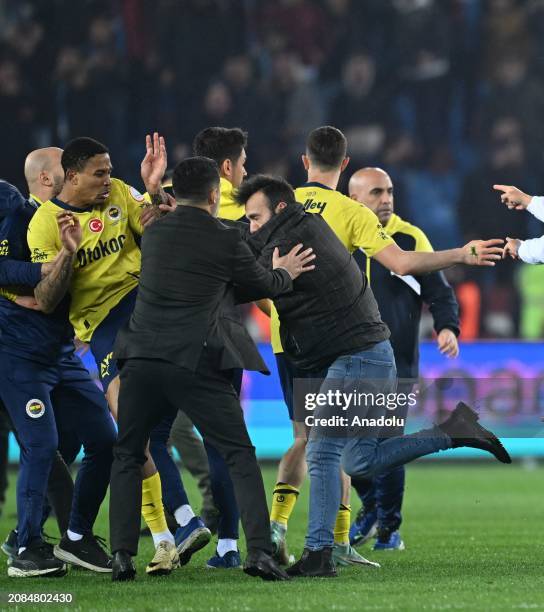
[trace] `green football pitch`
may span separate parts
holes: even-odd
[[[151,579],[145,576],[145,562],[151,558],[152,546],[149,538],[142,538],[137,560],[138,574],[135,583],[112,583],[109,575],[99,575],[81,570],[71,570],[66,577],[54,579],[8,579],[4,569],[0,578],[0,610],[16,609],[16,605],[8,603],[7,593],[72,593],[72,604],[18,604],[17,609],[33,609],[167,611],[171,610],[236,612],[279,610],[485,610],[544,609],[542,520],[544,516],[542,467],[525,468],[520,465],[503,466],[492,462],[473,464],[419,463],[408,468],[403,533],[406,551],[374,553],[369,545],[359,550],[366,556],[383,564],[381,568],[340,568],[338,578],[294,580],[288,583],[268,583],[248,577],[238,570],[223,571],[205,569],[205,560],[214,553],[213,543],[193,557],[190,563],[167,577]],[[288,540],[290,549],[298,558],[303,546],[308,500],[307,485],[301,494],[289,525]],[[0,524],[0,537],[4,537],[13,524],[15,475],[13,471],[8,499]],[[107,508],[104,504],[95,531],[99,535],[108,535]],[[263,471],[268,493],[274,484],[275,469],[266,466]],[[194,506],[199,507],[198,494],[189,476],[185,479]],[[57,535],[54,523],[50,520],[45,531]],[[353,495],[354,513],[359,506]]]

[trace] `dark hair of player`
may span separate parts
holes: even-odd
[[[267,206],[273,213],[277,205],[281,202],[285,202],[288,206],[296,204],[294,191],[291,185],[284,179],[261,174],[257,174],[244,181],[235,193],[235,199],[244,206],[247,202],[255,193],[262,192],[267,200]]]
[[[61,164],[65,173],[69,170],[82,171],[89,159],[96,155],[109,153],[108,148],[101,143],[89,137],[78,137],[68,142],[64,148],[61,159]]]
[[[211,190],[219,186],[220,178],[217,163],[212,159],[202,156],[198,156],[185,159],[178,163],[173,172],[172,179],[173,191],[177,200],[188,200],[197,203],[206,201]]]
[[[309,135],[306,144],[307,150],[307,154],[311,162],[319,168],[323,170],[333,170],[339,167],[346,156],[347,150],[347,140],[343,133],[337,128],[330,126],[325,126],[314,129]]]
[[[208,127],[197,134],[193,142],[193,153],[197,156],[204,156],[213,159],[220,167],[226,159],[236,162],[242,154],[242,150],[247,146],[247,133],[238,128]]]

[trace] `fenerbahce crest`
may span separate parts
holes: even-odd
[[[42,400],[36,399],[32,399],[27,402],[26,407],[26,412],[28,416],[34,419],[41,417],[45,412],[45,406]]]

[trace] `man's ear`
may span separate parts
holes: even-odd
[[[79,184],[78,183],[77,171],[72,169],[70,169],[66,171],[66,181],[68,181],[75,185]]]
[[[47,172],[43,171],[41,171],[39,175],[39,182],[43,185],[47,186],[51,186],[52,182]]]
[[[306,154],[302,154],[301,159],[304,167],[307,172],[309,170],[310,162],[310,161],[307,155]]]
[[[214,206],[219,206],[220,196],[220,192],[218,188],[213,188],[209,193],[208,200],[208,204],[213,207]]]
[[[221,165],[220,170],[222,175],[224,175],[229,181],[232,177],[232,161],[229,159],[225,159]]]
[[[350,161],[350,157],[345,157],[342,162],[341,167],[341,172],[343,172],[346,168],[348,165]]]
[[[278,203],[275,208],[275,214],[277,214],[279,213],[287,207],[287,203],[286,203],[282,201]]]

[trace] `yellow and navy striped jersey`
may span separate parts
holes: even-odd
[[[387,233],[376,216],[371,210],[339,192],[319,183],[312,182],[295,189],[295,196],[307,212],[321,215],[350,253],[360,249],[364,251],[370,258],[389,245],[394,244],[394,240]],[[276,309],[272,307],[271,318],[271,342],[274,353],[279,353],[283,351],[280,340],[279,329],[279,319]]]
[[[118,179],[112,179],[110,195],[104,202],[83,209],[73,207],[57,199],[53,199],[43,203],[35,213],[29,225],[27,238],[33,262],[51,262],[62,247],[56,217],[61,210],[69,210],[75,214],[83,230],[83,236],[74,264],[74,271],[69,292],[71,297],[70,320],[79,338],[86,342],[90,341],[94,331],[116,305],[133,289],[137,286],[141,263],[141,254],[135,238],[143,233],[140,218],[145,198],[137,190]]]

